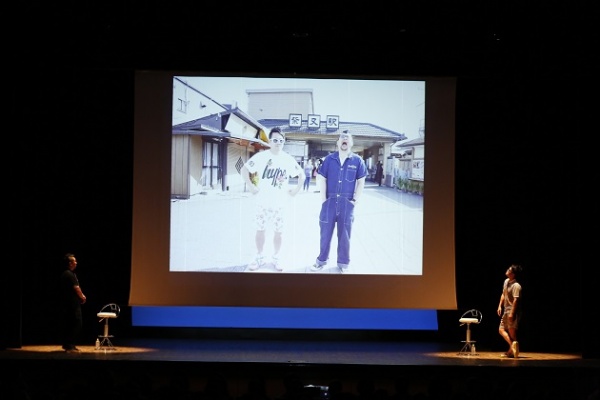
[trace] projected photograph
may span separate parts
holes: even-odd
[[[269,274],[289,274],[404,275],[419,276],[423,274],[425,174],[425,80],[328,79],[194,76],[173,76],[171,138],[169,272]]]

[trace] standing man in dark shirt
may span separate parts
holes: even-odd
[[[77,277],[74,271],[77,266],[77,261],[75,255],[71,253],[67,253],[63,260],[65,268],[60,277],[60,290],[62,314],[62,348],[68,352],[77,352],[80,350],[74,345],[82,329],[83,322],[81,305],[86,302],[86,297],[82,291]]]
[[[362,194],[365,182],[367,171],[364,161],[358,154],[352,152],[353,140],[352,136],[348,131],[344,131],[339,137],[337,143],[338,151],[328,155],[323,162],[318,171],[317,184],[320,191],[322,204],[319,216],[320,236],[320,251],[315,263],[311,268],[312,271],[321,271],[328,262],[330,247],[334,229],[337,229],[337,266],[341,274],[346,272],[350,263],[350,242],[352,226],[354,219],[354,209]]]

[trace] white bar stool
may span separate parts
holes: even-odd
[[[459,320],[460,326],[465,325],[467,326],[466,331],[466,340],[462,341],[464,344],[458,355],[474,356],[478,355],[475,345],[476,341],[472,340],[471,333],[471,324],[480,324],[482,319],[482,315],[480,311],[475,309],[471,309],[463,314]]]
[[[115,303],[109,303],[102,307],[102,309],[97,314],[98,318],[100,318],[99,323],[104,321],[103,334],[98,336],[99,342],[100,340],[99,346],[96,350],[104,349],[105,350],[116,350],[110,339],[114,336],[109,334],[109,320],[114,319],[118,317],[120,312],[120,307]]]

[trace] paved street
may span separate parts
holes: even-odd
[[[211,192],[194,196],[187,200],[173,200],[171,211],[171,271],[194,271],[245,272],[247,265],[255,255],[254,199],[250,193],[232,193]],[[403,274],[414,275],[422,273],[423,197],[367,182],[362,196],[356,207],[351,243],[351,262],[347,274]],[[320,272],[311,272],[310,268],[319,252],[319,228],[320,194],[315,191],[314,181],[309,191],[301,191],[294,198],[290,197],[280,258],[284,271],[278,272],[269,264],[249,273],[340,273],[336,265],[336,254],[337,242],[335,234],[332,241],[329,264]],[[272,233],[268,231],[264,254],[268,263],[272,251]]]

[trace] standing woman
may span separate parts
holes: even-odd
[[[375,180],[379,187],[380,185],[381,187],[383,176],[383,168],[382,163],[383,162],[379,161],[376,167]]]
[[[310,185],[313,169],[313,165],[311,160],[307,160],[305,165],[304,167],[305,175],[305,179],[304,183],[303,188],[304,191],[308,191],[310,187]]]

